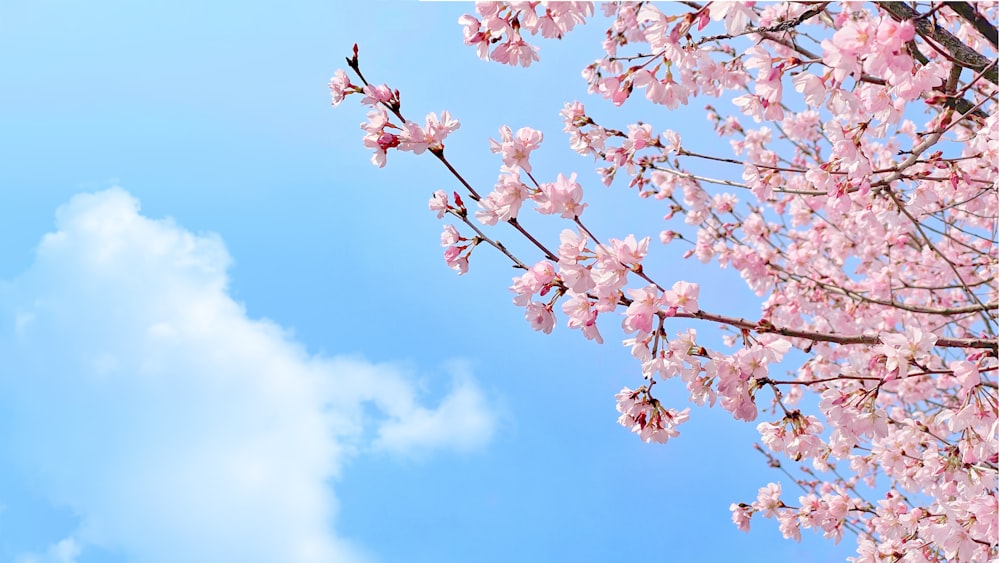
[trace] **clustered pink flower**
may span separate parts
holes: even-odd
[[[421,128],[418,124],[409,121],[404,124],[400,137],[400,150],[421,154],[426,149],[443,150],[445,138],[460,127],[460,122],[452,118],[449,112],[443,111],[439,117],[433,113],[426,115],[425,126]]]
[[[344,100],[346,95],[350,93],[354,87],[351,82],[345,71],[341,69],[337,69],[334,74],[329,83],[329,88],[331,92],[332,100],[332,105],[335,107]]]
[[[454,225],[445,225],[441,237],[441,246],[446,247],[453,245],[465,240],[460,234]]]
[[[577,293],[572,293],[570,297],[563,302],[562,309],[563,313],[568,317],[567,326],[570,328],[580,329],[585,338],[591,340],[595,340],[599,344],[603,343],[603,339],[599,332],[596,322],[598,317],[598,312],[593,306],[592,302],[584,295]]]
[[[470,247],[465,245],[453,245],[446,248],[444,255],[445,261],[449,268],[453,269],[462,275],[468,272],[468,258]]]
[[[505,166],[512,170],[516,170],[519,166],[527,172],[531,172],[531,166],[529,160],[531,152],[539,148],[543,139],[543,134],[539,131],[526,127],[520,128],[515,135],[509,127],[505,125],[500,128],[500,141],[490,140],[490,148],[493,153],[499,153]]]
[[[393,123],[384,105],[398,98],[387,87],[373,88],[365,86],[367,96],[362,102],[371,105],[375,109],[368,113],[368,122],[360,124],[364,132],[363,145],[374,150],[371,162],[379,167],[384,167],[388,150],[395,148],[404,151],[420,154],[428,149],[440,151],[444,148],[444,139],[460,127],[459,121],[452,118],[446,110],[439,117],[432,113],[427,115],[424,128],[411,121],[404,122],[401,126]]]
[[[368,106],[375,107],[381,104],[388,104],[398,100],[398,95],[385,83],[380,85],[367,85],[362,88],[363,97],[361,103]]]
[[[551,332],[554,326],[555,318],[551,306],[536,302],[531,302],[526,307],[525,316],[533,329],[543,332],[547,334]]]
[[[545,295],[552,286],[557,280],[554,268],[550,262],[546,261],[542,261],[535,264],[533,267],[518,278],[513,278],[513,284],[509,289],[517,295],[514,299],[515,304],[521,306],[526,306],[531,300],[532,296],[536,294]]]
[[[451,207],[448,201],[447,194],[442,190],[436,190],[433,194],[428,204],[429,210],[435,212],[438,219],[442,219],[444,215]]]
[[[536,209],[539,213],[548,214],[559,214],[564,218],[574,218],[580,215],[587,204],[581,203],[582,195],[582,187],[576,181],[576,174],[574,173],[567,179],[563,174],[559,174],[555,182],[539,185],[539,193],[533,199],[538,204]]]
[[[687,280],[655,280],[647,264],[650,237],[599,238],[582,222],[584,184],[575,173],[538,183],[530,159],[541,148],[542,132],[526,127],[515,132],[505,125],[489,147],[504,163],[492,192],[476,199],[479,224],[509,223],[523,233],[522,203],[575,224],[561,232],[557,249],[537,236],[544,259],[522,269],[509,287],[532,329],[554,331],[557,311],[587,339],[604,342],[598,324],[619,322],[627,338],[622,342],[641,367],[643,386],[616,394],[619,422],[647,442],[673,439],[690,411],[667,408],[651,391],[661,381],[678,377],[695,405],[719,405],[737,420],[756,421],[766,457],[776,465],[780,456],[802,464],[804,495],[783,499],[780,483],[761,487],[754,502],[731,505],[733,523],[746,532],[755,513],[775,520],[783,537],[798,540],[807,529],[839,542],[847,529],[858,533],[856,561],[990,561],[997,557],[998,362],[988,336],[996,333],[997,200],[995,192],[1000,146],[995,79],[965,63],[938,40],[927,40],[916,31],[925,19],[969,48],[962,57],[995,56],[996,48],[948,4],[935,5],[932,18],[898,18],[899,6],[867,7],[861,4],[711,2],[700,8],[666,15],[666,5],[611,3],[603,11],[612,20],[601,44],[605,56],[583,69],[583,79],[607,107],[629,105],[637,88],[649,102],[675,109],[706,97],[733,100],[704,106],[709,123],[735,158],[706,153],[674,131],[644,121],[603,128],[579,101],[567,103],[560,113],[571,150],[597,162],[595,171],[606,186],[620,185],[659,207],[670,228],[656,229],[668,252],[685,243],[682,256],[734,271],[761,301],[759,318],[728,317],[711,310],[715,299]],[[461,17],[464,39],[484,59],[525,67],[539,58],[525,36],[559,37],[594,13],[590,3],[478,3],[477,15]],[[373,106],[363,137],[379,167],[388,150],[437,151],[457,125],[447,113],[429,115],[424,125],[396,122],[399,94],[384,85],[358,88],[340,70],[329,83],[335,106],[351,93],[364,93],[362,103]],[[460,198],[437,191],[428,206],[440,219],[447,212],[477,231],[470,240],[449,224],[440,237],[447,264],[463,274],[482,232],[470,222]],[[670,325],[690,319],[727,326],[723,350],[706,347],[692,328],[667,336]],[[888,487],[864,502],[856,488],[886,483]],[[975,6],[981,17],[996,17],[992,7]],[[816,37],[819,47],[803,46],[803,37]]]
[[[521,180],[519,171],[515,169],[508,169],[504,168],[501,172],[493,191],[477,202],[482,211],[476,211],[476,218],[485,225],[494,225],[498,222],[505,222],[516,218],[524,201],[530,199],[531,195],[527,187]]]
[[[910,363],[914,359],[928,354],[937,340],[937,336],[932,333],[927,333],[915,327],[909,327],[905,334],[893,333],[884,334],[880,336],[882,344],[875,349],[885,355],[885,369],[888,375],[897,377],[907,375]]]
[[[564,109],[560,112],[563,117],[564,126],[563,131],[569,135],[570,147],[576,152],[584,156],[597,155],[603,151],[608,134],[603,128],[597,126],[586,115],[584,107],[580,102],[566,103]]]
[[[688,420],[690,408],[679,411],[662,407],[657,399],[650,399],[645,389],[633,390],[625,387],[616,395],[617,403],[617,410],[622,413],[618,420],[620,424],[639,434],[641,440],[648,442],[666,443],[669,439],[680,435],[675,427]]]
[[[779,453],[786,453],[793,461],[798,461],[804,458],[815,458],[821,456],[826,447],[820,436],[824,428],[817,418],[811,415],[803,415],[797,410],[789,413],[781,421],[772,423],[765,422],[758,425],[757,430],[761,435],[763,443],[772,451]]]
[[[729,506],[732,513],[732,520],[739,530],[745,532],[749,532],[753,513],[754,512],[752,507],[748,505],[740,503],[733,503]]]
[[[390,124],[388,114],[384,108],[378,107],[368,113],[368,122],[360,124],[365,133],[363,141],[364,146],[374,150],[370,162],[379,167],[384,167],[388,150],[399,146],[399,137],[385,129],[396,127]]]
[[[593,15],[593,3],[570,1],[557,3],[517,2],[508,5],[492,2],[477,3],[477,11],[482,20],[470,15],[463,15],[457,22],[462,25],[465,44],[476,47],[478,56],[484,60],[492,60],[499,63],[526,67],[538,60],[538,48],[527,43],[521,36],[523,30],[533,35],[539,33],[545,38],[560,38],[579,24],[584,23],[587,17]],[[544,9],[543,14],[536,11],[540,7]],[[490,45],[495,45],[491,52]]]

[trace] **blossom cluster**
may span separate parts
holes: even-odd
[[[675,427],[689,419],[690,407],[680,411],[673,409],[664,408],[658,400],[650,396],[644,387],[634,391],[626,387],[616,395],[617,403],[617,410],[622,413],[618,422],[639,434],[640,438],[647,442],[666,443],[669,439],[680,435]]]
[[[587,17],[593,15],[593,3],[572,1],[547,3],[522,1],[508,4],[497,2],[479,2],[476,6],[478,18],[472,15],[463,15],[458,22],[464,26],[463,32],[466,45],[475,47],[480,58],[506,64],[526,67],[539,60],[538,48],[527,43],[522,36],[522,30],[532,35],[540,34],[546,38],[560,38],[579,24],[584,23]]]
[[[846,533],[857,537],[857,561],[991,561],[998,557],[997,228],[998,220],[997,5],[985,4],[737,3],[663,4],[612,2],[603,8],[608,27],[601,57],[581,72],[590,92],[616,108],[643,99],[671,110],[702,101],[711,127],[733,154],[704,154],[676,131],[641,122],[605,127],[578,101],[568,102],[560,112],[571,150],[597,161],[596,178],[608,187],[621,184],[663,211],[665,227],[651,236],[598,237],[584,222],[586,178],[576,172],[537,182],[531,160],[541,153],[542,132],[504,126],[488,146],[501,160],[498,181],[485,196],[469,188],[478,209],[471,218],[457,194],[434,193],[429,206],[440,217],[450,213],[476,234],[465,239],[453,225],[441,235],[447,264],[464,274],[473,248],[486,241],[522,270],[509,287],[531,328],[549,334],[561,317],[586,338],[602,343],[610,321],[618,324],[644,381],[615,395],[620,423],[649,443],[676,438],[691,409],[666,406],[677,401],[724,409],[739,421],[757,421],[763,452],[775,467],[781,458],[804,465],[797,502],[784,497],[779,482],[761,488],[754,502],[732,504],[733,522],[746,531],[755,515],[775,519],[784,537],[797,540],[805,528],[838,542]],[[466,42],[484,59],[525,67],[540,59],[521,32],[558,39],[595,14],[591,3],[477,3],[477,15],[460,18]],[[373,107],[364,141],[380,166],[387,150],[433,151],[443,160],[443,138],[458,126],[446,113],[422,126],[398,120],[398,94],[385,87],[355,86],[339,71],[330,82],[334,105],[356,92]],[[760,317],[752,320],[716,312],[715,299],[687,280],[659,281],[649,274],[656,240],[678,256],[734,271],[760,300]],[[503,223],[518,231],[541,253],[540,259],[524,262],[482,230]],[[556,243],[536,239],[517,218],[526,208],[567,221]],[[720,348],[691,328],[694,323],[720,325],[731,331]],[[659,381],[680,378],[688,397],[662,399],[653,395]],[[778,375],[789,361],[799,362],[791,375]]]
[[[371,162],[378,167],[385,167],[387,151],[394,148],[402,151],[420,154],[427,150],[436,151],[443,151],[445,138],[460,127],[460,122],[452,117],[448,111],[443,111],[439,116],[433,113],[427,115],[423,126],[415,122],[403,119],[399,111],[399,92],[391,89],[387,84],[359,86],[352,84],[345,71],[339,68],[329,82],[333,107],[338,105],[350,94],[362,94],[361,103],[372,108],[367,117],[367,121],[361,124],[361,128],[365,133],[362,140],[364,146],[373,150]]]

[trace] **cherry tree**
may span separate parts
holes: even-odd
[[[846,532],[857,540],[857,561],[992,561],[998,553],[997,226],[998,222],[997,3],[815,2],[811,3],[683,2],[665,4],[612,2],[601,8],[607,28],[599,59],[581,72],[598,104],[705,107],[710,126],[732,152],[708,155],[691,147],[677,130],[654,131],[649,123],[601,124],[576,100],[561,110],[570,149],[597,163],[595,180],[638,196],[666,213],[662,230],[606,239],[588,227],[583,173],[537,178],[532,163],[544,137],[536,129],[503,127],[487,146],[501,163],[494,187],[474,187],[445,154],[445,141],[460,125],[447,111],[414,121],[401,114],[400,92],[364,76],[357,47],[330,82],[333,106],[355,93],[370,111],[361,129],[374,164],[382,168],[392,150],[429,154],[455,175],[456,190],[431,195],[429,210],[450,221],[440,235],[447,265],[463,275],[476,248],[490,246],[521,271],[509,288],[532,328],[549,334],[560,318],[587,339],[602,343],[609,325],[620,325],[625,345],[638,363],[636,382],[616,395],[619,423],[647,442],[667,443],[692,414],[682,398],[659,398],[657,384],[678,377],[696,407],[721,407],[739,421],[755,422],[767,463],[785,472],[784,460],[803,465],[804,477],[791,479],[798,493],[769,482],[748,502],[731,505],[734,524],[747,531],[754,516],[775,519],[784,537],[797,540],[805,528],[838,542]],[[596,16],[592,2],[544,2],[481,3],[459,20],[465,42],[484,60],[525,67],[539,60],[539,50],[526,37],[558,39]],[[758,319],[701,309],[698,285],[682,279],[653,279],[645,262],[651,243],[678,247],[678,256],[735,271],[761,301]],[[566,221],[558,240],[546,240],[520,220],[525,208]],[[497,238],[502,229],[526,240],[532,254],[515,253]],[[707,325],[727,328],[723,346],[708,346],[702,333]]]

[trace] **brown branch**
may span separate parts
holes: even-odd
[[[905,3],[896,1],[883,1],[875,3],[897,21],[911,21],[917,33],[927,41],[933,41],[948,51],[953,61],[962,66],[976,71],[983,72],[985,78],[994,84],[998,84],[997,63],[972,49],[948,31],[930,22],[915,10]]]
[[[834,293],[863,302],[918,313],[933,315],[951,316],[968,313],[974,313],[997,310],[1000,306],[996,301],[984,304],[975,304],[945,308],[936,308],[919,305],[902,303],[897,301],[877,298],[867,296],[860,292],[852,290],[788,271],[783,268],[777,268],[786,274],[789,278],[800,282],[805,281],[815,284],[825,290]]]
[[[758,322],[700,311],[695,313],[678,312],[674,317],[681,318],[692,318],[724,324],[762,334],[776,334],[792,338],[799,338],[819,342],[827,342],[846,345],[875,345],[883,343],[877,335],[841,335],[778,327],[766,322]],[[996,351],[999,347],[996,338],[950,338],[944,337],[937,339],[935,346],[950,348],[967,348],[984,349]]]
[[[699,40],[699,44],[707,42],[716,41],[738,37],[750,34],[758,34],[762,35],[772,32],[786,32],[791,31],[806,20],[818,15],[824,11],[829,2],[821,2],[815,6],[804,12],[795,18],[788,20],[784,20],[769,26],[756,27],[748,26],[744,31],[733,34],[723,34],[705,37]]]
[[[971,24],[982,36],[996,46],[1000,40],[1000,36],[996,27],[980,14],[974,6],[967,2],[947,2],[944,5]]]

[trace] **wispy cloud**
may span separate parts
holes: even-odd
[[[80,516],[80,526],[68,539],[35,548],[44,555],[25,555],[25,561],[72,561],[90,545],[106,546],[138,562],[317,562],[366,560],[364,548],[336,535],[337,503],[330,483],[350,457],[371,449],[411,455],[438,449],[474,449],[487,444],[495,429],[495,414],[489,402],[469,374],[455,370],[453,388],[434,408],[421,404],[417,385],[404,369],[357,358],[312,356],[273,321],[251,319],[227,293],[229,256],[219,236],[192,234],[170,220],[153,220],[140,215],[137,201],[121,189],[77,196],[57,211],[57,230],[41,239],[34,264],[14,281],[0,285],[0,407],[10,414],[14,430],[10,444],[0,444],[0,452],[30,473],[52,502],[66,506]]]

